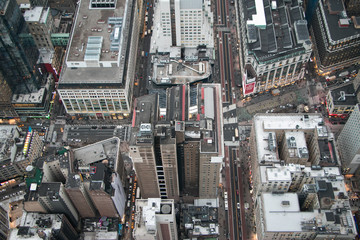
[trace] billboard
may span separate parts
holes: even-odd
[[[255,89],[255,85],[256,83],[255,78],[249,79],[247,77],[247,73],[243,74],[243,92],[244,96],[254,93]]]

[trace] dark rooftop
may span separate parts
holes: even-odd
[[[330,88],[332,99],[333,97],[333,103],[335,106],[338,105],[348,105],[352,106],[357,104],[358,103],[354,87],[352,83],[344,85],[331,89]]]
[[[360,29],[356,29],[353,24],[350,24],[349,27],[339,27],[339,23],[338,23],[340,18],[339,15],[335,14],[330,14],[328,7],[325,4],[324,6],[322,1],[319,1],[319,3],[320,9],[324,11],[325,17],[324,23],[327,24],[331,39],[334,41],[338,41],[345,38],[353,37],[357,34],[356,38],[360,38]],[[337,4],[340,4],[341,0],[330,0],[331,6],[337,6]]]

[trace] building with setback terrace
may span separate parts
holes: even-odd
[[[284,0],[271,1],[269,0],[252,0],[248,1],[239,1],[239,8],[244,17],[240,19],[240,30],[242,38],[240,49],[240,57],[243,58],[244,66],[242,83],[243,93],[245,96],[290,84],[304,77],[305,69],[305,64],[309,59],[312,51],[312,47],[307,26],[307,22],[304,17],[302,1],[294,0],[290,1]]]
[[[139,21],[140,15],[138,1],[130,0],[114,0],[105,2],[83,0],[79,2],[77,13],[70,41],[68,45],[66,59],[61,73],[58,90],[59,94],[67,113],[71,115],[86,115],[95,118],[126,117],[130,112],[132,100],[137,50],[137,46],[139,30]]]
[[[254,118],[251,140],[252,157],[251,168],[254,207],[254,212],[256,227],[257,239],[322,239],[353,239],[357,233],[354,220],[352,216],[349,198],[339,164],[339,158],[336,150],[333,136],[324,125],[321,115],[317,114],[308,115],[292,114],[257,114]]]

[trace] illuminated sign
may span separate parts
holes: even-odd
[[[30,143],[32,133],[32,129],[33,128],[29,127],[28,132],[26,136],[26,137],[23,150],[23,154],[26,155],[28,151]]]

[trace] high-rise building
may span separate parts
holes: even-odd
[[[138,178],[139,185],[143,198],[156,197],[179,199],[179,193],[178,170],[175,133],[173,127],[169,122],[160,123],[158,117],[158,101],[157,94],[140,97],[136,99],[136,104],[134,112],[135,116],[132,123],[133,129],[133,133],[130,145],[130,155],[133,161]]]
[[[18,115],[15,110],[11,103],[12,90],[10,88],[8,84],[5,80],[1,72],[0,73],[0,116],[1,118],[12,117],[17,117]]]
[[[345,2],[338,0],[330,0],[328,1],[319,1],[310,27],[313,42],[314,44],[314,61],[319,75],[327,75],[336,70],[351,66],[359,62],[360,58],[360,15],[351,15],[356,13],[355,9],[360,9],[359,5],[351,4],[359,1],[345,1]],[[353,9],[349,12],[347,12],[348,8]]]
[[[123,217],[124,215],[126,198],[124,190],[124,180],[125,176],[122,158],[120,152],[120,138],[114,137],[74,150],[73,152],[72,161],[74,165],[73,172],[77,174],[68,178],[67,181],[66,189],[70,197],[78,211],[82,215],[116,217]],[[83,204],[89,207],[88,213],[84,212],[85,210]]]
[[[135,204],[136,208],[135,221],[133,233],[134,239],[139,240],[161,239],[164,240],[178,240],[176,221],[176,214],[174,204],[174,200],[170,199],[150,198],[148,199],[137,199]]]
[[[351,16],[360,16],[360,1],[358,0],[345,0],[344,2],[346,9],[348,15]]]
[[[338,138],[337,142],[344,171],[348,173],[355,173],[359,167],[360,163],[360,143],[359,139],[360,133],[360,106],[358,103],[354,109],[346,123]]]
[[[126,117],[130,112],[132,100],[136,61],[139,29],[139,20],[138,1],[130,0],[93,1],[81,0],[78,5],[78,10],[72,32],[71,38],[68,45],[66,59],[61,73],[58,90],[59,94],[67,113],[71,115],[79,114],[89,116],[95,118],[110,118],[111,116]]]
[[[150,51],[153,52],[169,52],[171,46],[176,47],[196,48],[200,45],[210,48],[214,48],[213,31],[213,13],[211,12],[210,1],[193,0],[177,0],[173,1],[165,0],[161,0],[155,3],[154,18],[154,30],[151,43],[152,45]]]
[[[81,176],[78,174],[70,174],[69,178],[67,179],[66,186],[66,190],[75,207],[79,213],[80,217],[85,218],[97,217],[96,216],[97,214],[96,209],[89,195],[89,189],[86,185],[81,179]]]
[[[305,64],[309,61],[312,50],[312,45],[307,27],[307,22],[304,17],[302,2],[297,0],[293,1],[245,0],[247,1],[239,1],[240,17],[240,22],[238,30],[242,39],[240,47],[240,57],[244,66],[241,66],[243,75],[242,86],[244,96],[291,84],[296,81],[304,78],[305,70]]]
[[[7,83],[7,84],[13,93],[30,93],[38,90],[41,84],[36,74],[38,70],[35,66],[38,59],[39,53],[35,43],[26,24],[23,16],[16,1],[6,0],[2,0],[0,3],[0,28],[2,33],[0,36],[0,70],[2,77]],[[6,92],[1,92],[0,95],[6,95]]]
[[[136,100],[136,105],[134,109],[133,132],[130,148],[130,155],[134,163],[143,197],[158,197],[178,199],[179,191],[184,195],[195,197],[210,198],[217,196],[217,190],[220,180],[220,172],[222,163],[223,153],[222,116],[220,85],[215,84],[199,84],[194,87],[185,85],[173,87],[167,90],[166,109],[160,110],[157,95],[144,96]]]
[[[9,231],[9,218],[8,213],[1,205],[0,208],[0,238],[1,240],[5,240],[8,239]]]
[[[29,27],[30,32],[36,44],[38,49],[43,49],[54,50],[51,40],[51,33],[53,26],[53,21],[50,8],[39,7],[35,7],[26,11],[24,15],[25,20]]]

